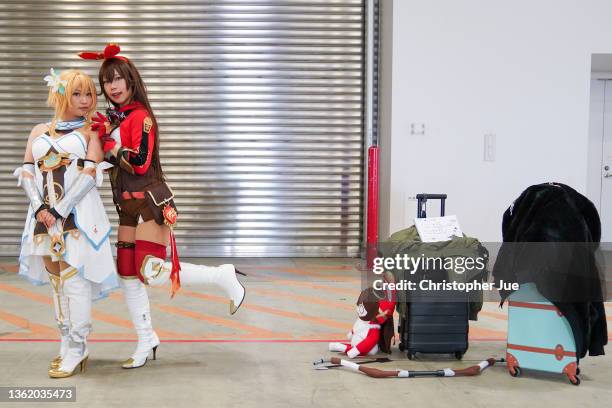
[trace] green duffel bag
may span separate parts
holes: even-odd
[[[404,269],[392,269],[387,271],[394,274],[397,283],[403,280],[416,281],[427,275],[434,276],[448,281],[467,282],[477,281],[482,282],[487,282],[489,278],[488,264],[489,256],[488,250],[482,245],[478,239],[466,236],[456,237],[449,241],[433,242],[422,242],[415,225],[396,232],[379,245],[379,256],[385,258],[395,258],[398,254],[401,258],[405,255],[412,258],[440,258],[440,262],[435,265],[443,267],[436,270],[427,270],[422,267],[412,273]],[[483,300],[483,290],[472,290],[468,295],[470,320],[477,320],[477,316],[482,308]],[[398,300],[397,307],[401,318],[405,317],[407,296],[406,291],[398,291]],[[470,258],[474,260],[481,258],[479,265],[468,269],[462,266],[464,262],[458,262],[456,258]]]

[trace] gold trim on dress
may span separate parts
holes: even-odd
[[[60,291],[62,285],[62,281],[61,276],[58,276],[50,272],[48,272],[50,280],[50,282],[53,288],[55,295],[57,299],[58,311],[58,316],[59,320],[63,320],[64,319],[63,312],[61,306],[60,295],[59,291]],[[61,362],[61,357],[60,360]]]
[[[165,261],[160,262],[153,262],[150,269],[154,270],[157,269],[156,273],[149,278],[155,279],[163,272],[170,272],[167,270],[164,271],[164,267]],[[145,276],[144,271],[145,265],[147,265],[147,262],[150,258],[161,259],[157,257],[152,255],[146,255],[141,265],[140,272],[140,276],[142,277],[145,284],[149,286],[149,279]]]
[[[62,185],[56,182],[53,183],[54,187],[54,191],[53,193],[55,196],[55,202],[58,202],[62,200],[65,194],[65,191]],[[45,204],[50,205],[50,202],[48,190],[48,186],[46,183],[43,187],[43,192]],[[58,190],[59,188],[59,194],[58,192],[57,188]]]
[[[135,279],[139,279],[138,276],[125,276],[118,274],[121,279],[130,280]]]
[[[151,118],[147,116],[144,120],[143,123],[143,132],[147,134],[149,133],[153,124],[153,123]]]
[[[65,153],[59,153],[51,151],[37,161],[40,171],[47,172],[52,171],[64,165],[69,165],[71,162],[69,154]]]
[[[63,234],[56,234],[51,238],[50,249],[51,251],[56,257],[61,258],[65,251],[65,243],[64,239]]]
[[[151,269],[153,270],[157,269],[157,271],[153,276],[152,274],[151,279],[155,279],[163,272],[170,272],[166,270],[164,270],[164,266],[165,262],[154,262],[153,264],[152,262]]]
[[[67,268],[68,272],[63,273],[61,276],[62,281],[65,281],[73,277],[78,274],[78,269],[77,269],[73,267],[71,267]]]
[[[167,203],[173,199],[174,199],[175,196],[171,188],[166,184],[168,188],[171,193],[171,196],[165,199],[158,203],[150,190],[146,192],[150,195],[150,196],[152,200],[157,207],[159,207],[162,205]]]

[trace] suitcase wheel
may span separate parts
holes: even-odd
[[[398,348],[399,346],[399,350],[403,352],[404,350],[405,352],[405,347],[403,343],[400,342]]]
[[[414,360],[415,356],[415,353],[411,352],[409,352],[408,351],[407,356],[409,360]]]
[[[463,357],[464,353],[459,351],[455,352],[455,357],[457,360],[461,360]]]
[[[509,371],[510,375],[514,377],[518,377],[521,376],[522,372],[520,368],[520,367],[517,366],[513,368],[513,371]]]
[[[579,386],[581,382],[580,378],[577,376],[568,376],[568,378],[571,384],[577,386]]]

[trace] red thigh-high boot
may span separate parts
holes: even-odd
[[[226,264],[215,267],[211,267],[203,265],[198,265],[184,262],[180,262],[180,283],[185,286],[214,285],[222,289],[225,294],[230,300],[230,314],[234,314],[242,304],[246,292],[244,287],[236,277],[236,270],[233,264]],[[165,260],[165,246],[164,249],[164,256],[155,257],[151,256],[147,257],[143,257],[143,263],[140,271],[145,282],[152,286],[161,286],[167,284],[171,277],[172,263]],[[159,244],[156,244],[144,241],[136,241],[137,248],[142,245],[163,247]]]
[[[138,250],[133,243],[120,243],[118,244],[117,257],[117,263],[120,280],[123,290],[129,313],[138,337],[138,343],[135,351],[131,357],[122,363],[122,368],[136,368],[144,365],[151,350],[153,350],[154,358],[159,344],[159,339],[152,327],[150,311],[150,305],[145,285],[139,278],[136,259]]]

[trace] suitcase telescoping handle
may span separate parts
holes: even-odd
[[[440,216],[445,216],[445,201],[447,198],[447,194],[432,194],[422,193],[416,195],[417,201],[417,218],[427,218],[426,210],[426,206],[427,200],[441,200],[440,209]]]

